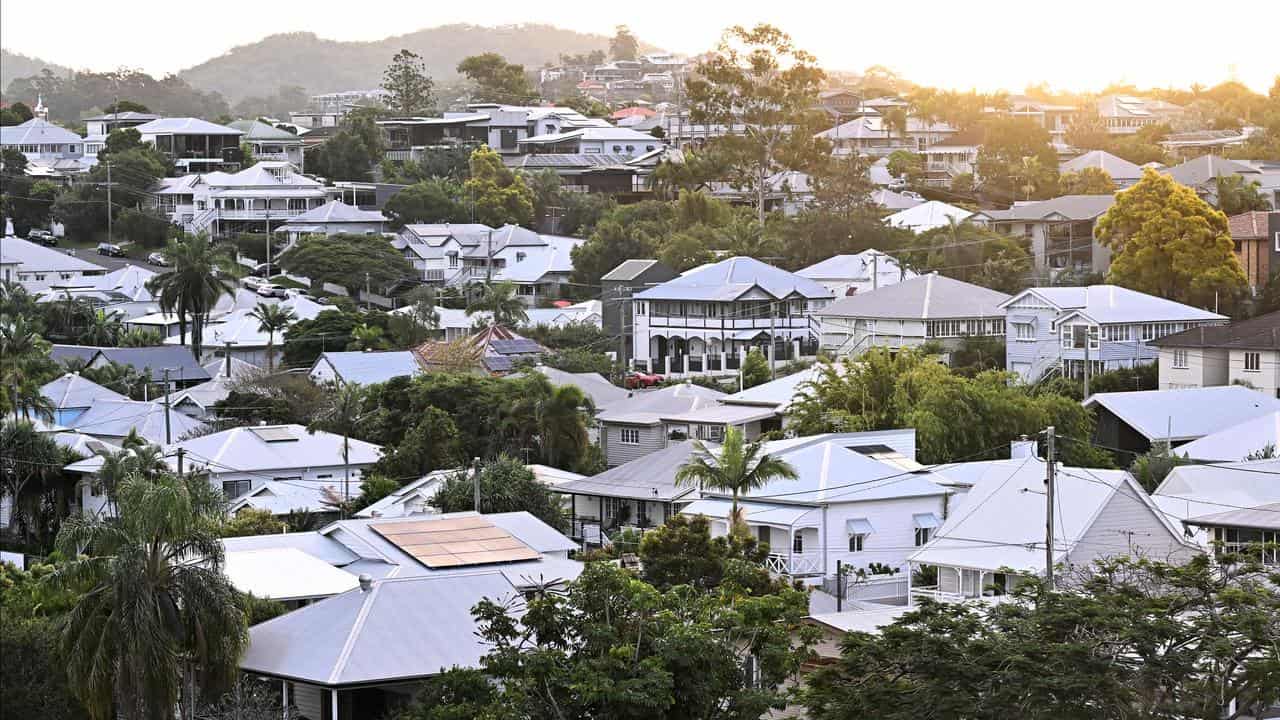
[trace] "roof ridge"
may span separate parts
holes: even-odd
[[[342,649],[331,671],[328,684],[337,685],[354,648],[355,644],[380,590],[380,583],[374,583],[368,593],[368,597],[363,599],[360,610],[354,622]],[[358,590],[363,594],[366,593],[362,588]]]

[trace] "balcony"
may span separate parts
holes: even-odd
[[[911,595],[913,599],[927,599],[939,602],[960,602],[967,599],[965,595],[958,593],[941,590],[939,586],[933,585],[931,586],[920,586],[911,588]]]
[[[766,569],[775,574],[796,576],[805,575],[823,575],[824,571],[821,553],[771,553],[766,557],[765,564]]]
[[[276,208],[269,210],[265,209],[246,209],[242,210],[230,209],[219,209],[216,216],[221,220],[252,220],[257,221],[269,219],[274,220],[278,219],[282,220],[300,215],[308,211],[305,209],[292,208],[288,209]]]

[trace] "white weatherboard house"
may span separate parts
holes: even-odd
[[[966,210],[938,201],[928,201],[926,202],[897,212],[886,217],[883,221],[891,227],[910,230],[917,234],[963,222],[974,214]]]
[[[32,294],[48,289],[56,285],[104,274],[105,268],[86,261],[65,252],[46,247],[12,236],[0,237],[0,281],[15,282]]]
[[[192,117],[167,117],[153,120],[135,127],[143,142],[150,143],[173,161],[177,169],[183,173],[191,173],[225,169],[239,169],[239,144],[243,131]]]
[[[796,274],[816,281],[829,289],[838,297],[868,292],[919,276],[915,272],[905,269],[896,258],[874,249],[869,249],[857,254],[837,255],[800,270]]]
[[[616,399],[597,414],[601,448],[610,467],[623,464],[663,449],[671,439],[663,418],[717,405],[717,401],[725,397],[725,393],[698,385],[684,383],[650,391],[636,391],[626,398]]]
[[[162,179],[152,191],[157,209],[189,233],[208,232],[215,237],[243,232],[262,233],[274,230],[289,220],[324,205],[329,200],[323,183],[304,175],[288,162],[262,161],[248,168],[232,173],[217,171],[197,175]]]
[[[305,235],[316,235],[355,234],[363,235],[380,234],[386,230],[389,221],[381,212],[374,210],[365,210],[345,203],[339,200],[332,200],[322,205],[309,209],[302,213],[291,217],[278,228],[273,228],[273,232],[286,235],[291,243]]]
[[[1016,202],[1006,210],[980,210],[971,219],[974,223],[986,225],[997,231],[1028,241],[1037,271],[1043,274],[1065,271],[1105,272],[1111,261],[1111,250],[1095,239],[1096,221],[1115,203],[1114,195],[1070,195],[1039,201]]]
[[[83,156],[83,142],[80,136],[41,117],[35,117],[17,125],[0,127],[0,147],[20,151],[30,163],[51,166],[58,161],[76,161]]]
[[[768,359],[796,359],[816,355],[819,333],[814,314],[830,302],[834,294],[817,282],[748,257],[735,257],[695,268],[669,281],[632,295],[634,366],[666,375],[734,373],[750,348],[760,348]]]
[[[1060,371],[1068,377],[1083,377],[1087,357],[1093,374],[1124,367],[1133,367],[1154,362],[1159,355],[1149,341],[1193,327],[1219,324],[1227,320],[1225,316],[1114,285],[1097,285],[1084,287],[1038,287],[1026,289],[1000,305],[1006,313],[1006,338],[1007,368],[1029,382],[1034,382],[1050,371]]]
[[[1218,522],[1203,522],[1208,517],[1229,513],[1252,513],[1255,521],[1266,519],[1273,531],[1280,520],[1280,483],[1275,481],[1280,473],[1280,459],[1259,460],[1200,465],[1186,465],[1174,468],[1152,494],[1152,500],[1170,517],[1183,521],[1189,528],[1245,527],[1244,518],[1237,516],[1234,523],[1223,522],[1224,518],[1218,518]],[[1228,537],[1199,529],[1194,531],[1193,539],[1207,548],[1211,540],[1233,543],[1240,540],[1240,536]],[[1272,554],[1269,559],[1272,564],[1280,564],[1280,554]],[[1263,530],[1258,522],[1248,524],[1253,530]],[[1193,525],[1192,520],[1199,520],[1203,523]]]
[[[1003,293],[950,278],[934,272],[873,291],[839,299],[816,313],[820,323],[822,348],[838,356],[858,356],[874,347],[896,349],[914,347],[933,340],[953,349],[964,336],[1004,336],[1005,320],[1000,304],[1009,298]]]
[[[912,596],[948,600],[1004,595],[1018,586],[1024,576],[1043,576],[1046,570],[1046,524],[1045,463],[1039,458],[1028,456],[1014,459],[960,464],[958,475],[973,483],[970,491],[924,546],[907,558],[913,568],[935,568],[938,584],[912,588]],[[1056,472],[1055,527],[1052,551],[1055,568],[1088,567],[1094,560],[1117,556],[1142,556],[1161,561],[1184,561],[1197,552],[1127,471],[1061,467]]]

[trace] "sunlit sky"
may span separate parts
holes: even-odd
[[[483,3],[423,2],[416,0],[307,0],[300,2],[229,0],[195,4],[157,0],[141,4],[62,0],[5,0],[0,3],[0,46],[72,67],[102,70],[131,66],[158,75],[175,72],[275,32],[306,31],[335,40],[375,40],[431,26],[459,22],[488,25],[539,22],[581,31],[611,34],[615,24],[628,24],[642,40],[684,54],[710,49],[726,25],[771,22],[792,34],[799,46],[813,52],[826,69],[859,70],[873,64],[884,64],[917,83],[942,87],[1017,90],[1044,80],[1057,90],[1095,90],[1115,81],[1160,87],[1215,83],[1234,78],[1264,93],[1280,70],[1280,0],[1241,0],[1216,6],[1182,0],[1075,0],[1064,2],[994,0],[839,3],[814,0],[735,0],[731,2],[657,2],[536,3],[525,0],[489,0]]]

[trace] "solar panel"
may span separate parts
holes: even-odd
[[[536,342],[525,338],[515,338],[517,339],[493,340],[489,343],[496,352],[503,354],[523,354],[540,352],[541,348]]]
[[[377,524],[369,526],[388,541],[426,566],[433,569],[538,559],[539,553],[480,515],[471,517]]]
[[[291,429],[286,427],[254,427],[249,430],[263,441],[269,443],[295,441],[298,439],[293,433]]]
[[[510,359],[506,357],[496,356],[482,358],[486,368],[493,372],[506,372],[512,370],[515,366],[514,362]]]

